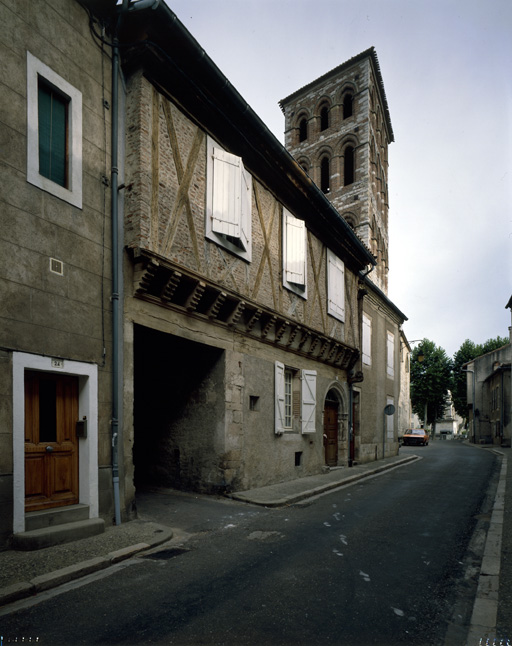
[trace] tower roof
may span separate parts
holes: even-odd
[[[394,137],[386,95],[380,67],[375,48],[371,47],[350,59],[294,92],[287,97],[278,102],[284,114],[284,107],[289,103],[295,100],[302,94],[338,75],[360,61],[369,58],[371,62],[381,97],[385,121],[388,134],[389,142],[394,142]]]

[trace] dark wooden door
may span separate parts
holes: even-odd
[[[338,405],[335,403],[326,401],[324,409],[324,432],[325,462],[327,466],[337,466],[338,460]]]
[[[32,371],[26,371],[25,377],[25,511],[32,511],[54,507],[78,503],[78,443],[76,435],[76,423],[78,419],[78,381],[77,377]]]

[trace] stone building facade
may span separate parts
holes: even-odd
[[[74,521],[80,521],[84,534],[103,530],[100,514],[109,519],[112,509],[110,413],[111,399],[111,283],[110,192],[107,179],[110,174],[110,65],[91,37],[87,12],[75,1],[42,0],[34,3],[0,1],[0,45],[3,64],[0,69],[2,154],[0,192],[1,249],[0,278],[0,360],[0,546],[7,545],[12,535],[26,534],[35,518],[42,524],[44,515],[50,512],[54,523],[72,508]]]
[[[468,436],[471,441],[478,444],[491,444],[510,447],[512,435],[512,405],[511,374],[512,352],[512,325],[509,329],[509,343],[498,349],[480,356],[464,366],[467,373],[467,394],[469,429]],[[506,305],[512,311],[512,297]]]
[[[404,317],[386,296],[387,193],[372,175],[388,171],[378,138],[393,139],[373,49],[353,61],[358,71],[347,86],[353,94],[354,129],[343,145],[354,145],[354,186],[341,193],[332,182],[332,203],[314,175],[315,156],[305,172],[304,155],[296,161],[263,124],[165,4],[48,0],[29,4],[0,1],[4,109],[0,121],[7,151],[1,166],[0,210],[4,264],[0,267],[1,313],[0,438],[1,546],[14,540],[27,546],[32,530],[44,522],[69,527],[79,520],[83,535],[134,517],[135,488],[155,484],[217,493],[245,489],[321,472],[324,468],[396,453],[396,417],[383,418],[383,405],[399,399],[399,326]],[[383,121],[380,135],[367,106],[379,104]],[[332,141],[332,169],[338,168],[345,151]],[[375,84],[374,104],[360,92],[362,80]],[[331,98],[348,109],[345,89]],[[372,354],[370,367],[362,361],[362,346]]]

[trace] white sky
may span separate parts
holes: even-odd
[[[504,309],[512,293],[512,0],[167,0],[167,4],[275,136],[283,143],[284,117],[277,102],[342,63],[372,46],[377,50],[396,140],[389,148],[390,242],[390,298],[409,319],[403,327],[409,340],[429,338],[452,356],[467,337],[477,344],[499,335],[507,338],[511,311]]]

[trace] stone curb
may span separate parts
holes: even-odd
[[[164,539],[151,544],[145,543],[139,543],[109,553],[103,557],[97,557],[39,576],[28,582],[21,582],[0,589],[0,607],[18,601],[77,579],[109,567],[148,549],[170,540],[173,532]]]
[[[502,461],[499,481],[494,502],[492,515],[486,538],[477,591],[472,613],[466,646],[477,646],[487,640],[491,641],[495,638],[499,600],[498,596],[501,559],[503,524],[503,513],[505,502],[505,482],[507,471],[507,456],[496,450],[492,451],[502,456]]]
[[[256,500],[247,495],[242,492],[230,494],[229,497],[235,500],[269,508],[274,508],[286,506],[326,492],[346,486],[360,480],[408,463],[420,459],[419,456],[409,456],[390,464],[385,465],[341,479],[339,481],[327,483],[302,492],[286,495],[279,499]]]

